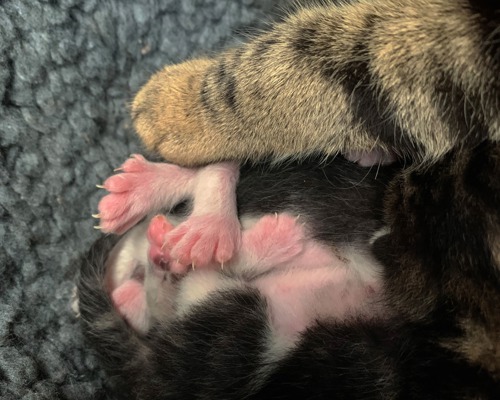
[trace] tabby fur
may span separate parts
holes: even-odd
[[[132,108],[132,115],[137,132],[147,147],[172,162],[189,165],[232,159],[243,160],[269,156],[279,159],[321,151],[329,155],[355,150],[390,149],[419,161],[436,160],[454,147],[476,144],[485,139],[500,140],[500,4],[483,0],[361,0],[352,2],[303,8],[241,47],[229,50],[212,59],[198,59],[165,68],[154,75],[135,97]]]

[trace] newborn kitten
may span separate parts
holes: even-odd
[[[257,218],[246,215],[240,216],[244,231],[231,234],[231,227],[239,227],[236,211],[236,197],[237,167],[229,163],[211,165],[200,169],[188,169],[165,163],[149,163],[141,156],[135,155],[120,168],[123,172],[108,179],[103,186],[112,192],[102,200],[99,206],[103,228],[110,231],[114,225],[120,231],[151,210],[160,207],[172,208],[187,195],[192,197],[193,209],[187,219],[176,228],[162,215],[155,216],[149,223],[146,236],[143,223],[133,228],[118,245],[107,268],[108,289],[116,306],[132,327],[145,333],[153,320],[169,320],[175,315],[181,315],[216,291],[243,289],[248,286],[257,289],[267,301],[272,328],[281,340],[294,338],[316,319],[328,317],[340,318],[352,313],[359,314],[373,298],[379,287],[379,274],[372,258],[358,254],[355,262],[349,260],[350,250],[327,246],[311,239],[298,219],[287,213],[278,213]],[[188,265],[202,269],[185,276]]]
[[[131,327],[114,305],[105,277],[107,268],[123,264],[109,255],[120,238],[107,235],[96,242],[81,262],[81,276],[78,284],[83,330],[90,346],[94,348],[107,372],[114,395],[124,398],[155,399],[330,399],[498,399],[500,395],[500,322],[498,310],[500,299],[499,227],[500,223],[500,148],[496,144],[486,143],[478,147],[454,151],[426,170],[399,170],[393,178],[390,169],[367,171],[338,158],[322,169],[313,164],[290,165],[275,169],[242,170],[237,194],[240,219],[257,218],[272,212],[300,215],[306,237],[337,251],[346,261],[349,271],[379,270],[382,284],[380,309],[384,308],[385,314],[349,313],[315,320],[294,337],[286,337],[275,328],[266,295],[242,276],[233,288],[212,291],[180,312],[176,303],[182,286],[211,270],[209,265],[195,269],[177,282],[175,277],[166,287],[172,289],[169,311],[153,310],[144,334]],[[144,248],[136,248],[132,239],[128,256],[132,261],[141,257],[146,265],[148,252],[147,227],[144,223],[143,232],[136,231]],[[372,249],[378,261],[359,269],[358,256],[369,254]],[[229,265],[218,275],[221,280],[232,279]]]
[[[135,156],[122,166],[123,173],[110,178],[103,186],[111,192],[100,204],[101,226],[106,230],[124,231],[147,214],[154,214],[163,209],[172,209],[184,199],[191,202],[183,212],[150,217],[132,228],[120,239],[108,236],[97,242],[89,254],[90,262],[83,266],[79,285],[81,310],[87,331],[96,342],[107,363],[108,370],[128,380],[132,371],[148,370],[148,374],[162,374],[145,367],[164,340],[175,340],[171,333],[205,308],[211,324],[217,324],[217,307],[212,309],[214,302],[252,299],[264,316],[261,323],[247,325],[249,331],[262,330],[256,337],[266,336],[260,357],[262,373],[297,344],[303,334],[320,320],[348,320],[362,316],[367,319],[377,316],[385,318],[379,296],[381,269],[368,250],[369,241],[373,234],[382,228],[381,200],[385,186],[394,169],[386,167],[370,170],[338,158],[321,167],[313,163],[276,168],[266,167],[243,168],[237,190],[241,235],[228,246],[224,246],[224,226],[234,226],[227,218],[230,195],[224,185],[228,176],[234,176],[235,166],[228,164],[188,170],[169,164],[150,163],[140,156]],[[247,306],[236,310],[229,304],[225,312],[237,311],[230,321],[242,317],[236,325],[243,329],[250,315],[245,316]],[[136,380],[133,386],[134,393],[151,393]],[[179,340],[191,340],[178,330]],[[219,255],[233,254],[227,261]],[[201,230],[183,229],[195,225]],[[179,355],[189,360],[189,354]],[[203,256],[202,247],[209,256]]]

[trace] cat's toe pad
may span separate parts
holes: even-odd
[[[300,222],[300,218],[286,214],[276,214],[263,216],[248,233],[248,240],[252,243],[252,247],[256,249],[256,253],[260,254],[262,258],[271,259],[273,263],[277,264],[285,262],[294,257],[302,251],[304,247],[304,240],[305,236],[303,224]]]
[[[223,264],[229,261],[237,250],[240,244],[241,230],[238,219],[217,214],[208,214],[210,215],[193,216],[175,228],[165,236],[165,246],[170,249],[170,257],[182,265],[188,265],[192,264],[194,268],[199,267],[205,267],[214,263]]]

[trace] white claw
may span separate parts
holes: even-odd
[[[101,214],[92,214],[92,217],[98,219],[100,219],[101,218]]]
[[[101,189],[105,189],[106,188],[102,185],[98,185],[100,184],[96,185],[97,188]]]
[[[92,227],[97,230],[101,230],[102,228],[102,227],[97,225],[97,226]]]

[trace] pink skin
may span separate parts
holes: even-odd
[[[111,192],[103,198],[98,205],[101,228],[103,232],[121,234],[125,232],[150,213],[162,209],[172,207],[188,197],[193,197],[193,211],[189,219],[173,229],[163,238],[162,246],[168,249],[172,258],[184,267],[184,273],[191,264],[201,267],[208,265],[214,260],[222,264],[228,262],[240,245],[240,227],[236,209],[236,186],[239,175],[238,165],[234,163],[220,163],[197,169],[182,168],[171,164],[149,162],[139,155],[134,155],[118,169],[123,172],[106,179],[102,187]]]
[[[276,274],[265,275],[253,283],[265,297],[268,304],[272,326],[281,335],[288,338],[293,338],[313,324],[315,320],[330,317],[341,319],[352,313],[358,314],[373,309],[369,304],[370,299],[374,297],[377,291],[377,282],[367,283],[360,280],[339,260],[334,255],[330,253],[331,263],[320,266],[313,262],[315,266],[308,264],[301,264],[299,260],[294,260],[295,270],[285,270]],[[313,253],[319,250],[311,246],[309,250]]]
[[[114,305],[125,320],[135,329],[141,332],[147,324],[147,307],[146,296],[143,283],[140,282],[134,279],[128,279],[112,291],[111,296]]]
[[[395,152],[385,152],[378,148],[376,148],[370,151],[351,151],[347,152],[344,156],[347,160],[358,163],[361,167],[370,167],[376,165],[388,165],[396,161],[397,158]]]
[[[267,298],[272,325],[280,335],[291,338],[311,325],[317,318],[331,316],[341,318],[353,311],[360,311],[361,306],[376,293],[377,284],[364,282],[341,260],[329,249],[312,240],[307,238],[302,225],[298,223],[298,219],[285,214],[273,216],[265,216],[259,220],[253,228],[244,232],[242,238],[242,248],[235,261],[244,265],[246,269],[252,269],[261,274],[266,272],[251,283]]]
[[[189,265],[204,267],[215,262],[222,264],[227,263],[233,256],[240,244],[241,234],[236,208],[236,186],[239,175],[238,165],[230,162],[214,164],[200,169],[182,168],[172,164],[148,162],[143,156],[135,154],[118,169],[123,172],[107,178],[102,187],[111,192],[101,200],[98,206],[102,232],[122,234],[150,213],[165,208],[172,207],[189,196],[193,198],[193,212],[187,220],[168,232],[162,239],[162,248],[167,248],[171,257],[176,263],[175,269],[179,272],[186,272]],[[396,159],[393,153],[386,154],[377,149],[368,152],[350,152],[345,156],[350,160],[355,161],[364,166],[390,163]]]
[[[135,155],[119,168],[124,172],[106,179],[104,186],[110,193],[101,200],[99,207],[102,229],[106,232],[123,233],[151,212],[164,208],[172,207],[190,195],[193,199],[193,212],[186,221],[175,227],[162,215],[154,216],[149,225],[147,235],[150,245],[148,256],[160,278],[167,268],[171,273],[186,274],[189,265],[213,268],[214,272],[222,265],[229,263],[236,273],[243,272],[254,276],[252,283],[267,298],[273,326],[280,334],[292,338],[312,323],[314,319],[325,316],[341,317],[361,307],[377,290],[376,283],[369,284],[354,276],[344,263],[329,250],[306,238],[302,225],[297,223],[297,219],[285,214],[264,216],[251,228],[242,233],[236,211],[236,186],[239,172],[236,163],[215,164],[197,170],[181,168],[171,164],[147,162],[142,156]],[[147,328],[147,308],[144,284],[134,279],[128,279],[113,290],[111,296],[115,306],[132,327],[140,331]],[[376,151],[365,154],[350,154],[351,158],[361,164],[371,165],[393,161],[392,155],[385,157]]]
[[[257,288],[267,300],[272,327],[278,335],[293,340],[317,319],[327,317],[343,318],[353,312],[363,312],[369,300],[376,294],[378,287],[376,282],[365,282],[329,249],[308,238],[301,223],[296,218],[286,214],[264,216],[251,228],[243,231],[241,248],[228,267],[238,276],[245,276],[248,284]],[[119,311],[134,329],[140,330],[147,326],[144,315],[147,309],[143,284],[132,279],[126,281],[112,292],[112,298]],[[161,248],[162,238],[174,228],[162,214],[151,219],[147,235],[150,243],[149,256],[158,271],[164,271],[167,265],[172,273],[177,269],[172,265],[173,260],[167,250]],[[213,262],[210,267],[214,274],[218,273],[219,265]],[[218,290],[217,285],[209,291]],[[160,280],[163,272],[157,275]]]

